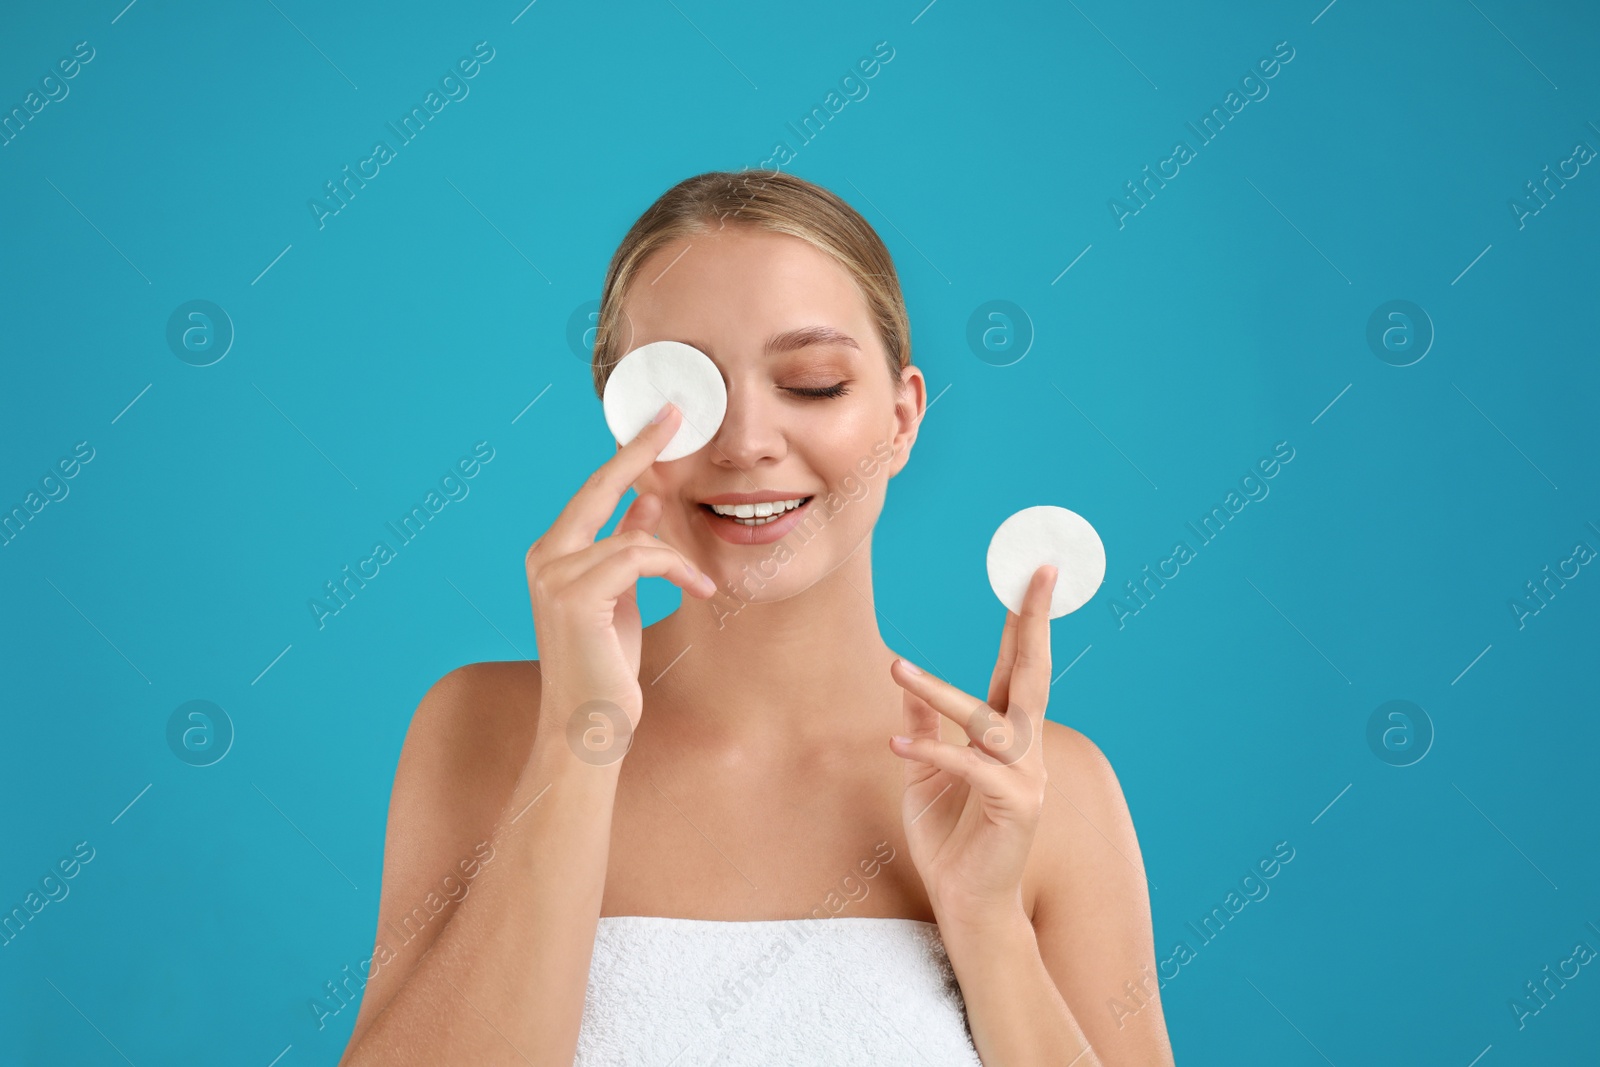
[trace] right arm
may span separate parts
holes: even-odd
[[[546,746],[535,742],[489,836],[492,857],[456,903],[425,924],[369,980],[341,1067],[443,1063],[571,1065],[575,1052],[607,864],[613,801],[620,762],[598,766],[578,760],[564,744]],[[446,678],[424,698],[403,754],[391,801],[390,838],[434,825],[434,847],[386,850],[386,864],[397,865],[392,878],[386,869],[379,919],[379,944],[393,944],[413,930],[404,924],[439,882],[460,861],[485,836],[437,825],[444,812],[461,809],[461,802],[439,794],[437,785],[461,778],[441,773],[455,729],[483,729],[486,719],[471,706],[472,686]]]
[[[592,474],[527,555],[527,574],[541,660],[536,710],[517,707],[508,689],[441,682],[426,696],[408,733],[392,792],[378,937],[401,926],[422,893],[469,850],[485,824],[492,825],[493,859],[447,916],[444,911],[370,980],[341,1067],[453,1063],[571,1066],[576,1052],[589,971],[603,895],[617,782],[630,731],[615,759],[582,758],[569,742],[568,723],[582,703],[606,700],[636,729],[643,711],[639,676],[641,632],[634,587],[643,575],[664,577],[698,598],[713,597],[716,586],[677,551],[655,538],[662,502],[649,494],[637,496],[610,537],[595,540],[630,484],[654,462],[682,421],[670,408]],[[531,717],[533,732],[518,727],[518,714]]]

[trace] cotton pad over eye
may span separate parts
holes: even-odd
[[[1075,611],[1092,598],[1102,582],[1107,567],[1103,543],[1094,528],[1082,516],[1062,507],[1044,505],[1022,509],[1003,521],[991,539],[987,553],[987,572],[993,591],[1009,610],[1020,615],[1026,590],[1038,568],[1049,564],[1059,569],[1048,612],[1050,620]]]
[[[615,365],[603,389],[602,404],[608,427],[620,444],[630,442],[655,416],[666,402],[673,402],[682,413],[681,426],[658,456],[657,462],[672,461],[697,451],[715,436],[727,411],[727,393],[720,371],[709,357],[690,345],[674,341],[656,341],[631,350]]]

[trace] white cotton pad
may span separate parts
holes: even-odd
[[[1065,508],[1043,505],[1020,510],[1005,520],[992,536],[987,552],[987,572],[993,591],[1009,610],[1020,615],[1025,594],[1035,572],[1045,564],[1059,568],[1048,617],[1053,619],[1076,610],[1092,598],[1103,581],[1106,565],[1104,546],[1098,534],[1086,519]]]
[[[607,380],[601,401],[609,430],[620,443],[626,444],[650,423],[666,402],[673,402],[682,413],[682,422],[675,434],[658,456],[657,462],[672,461],[697,451],[715,436],[726,414],[727,392],[720,371],[709,357],[690,345],[674,341],[656,341],[631,350],[616,364]]]

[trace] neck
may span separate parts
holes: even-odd
[[[864,734],[898,732],[902,725],[899,688],[888,672],[896,654],[882,641],[874,602],[869,538],[839,566],[799,594],[772,603],[740,599],[721,593],[710,601],[684,596],[679,609],[643,632],[640,683],[644,692],[645,718],[665,717],[674,731],[709,747],[752,754],[780,754],[786,750],[856,744]]]

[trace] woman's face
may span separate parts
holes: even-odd
[[[720,369],[728,395],[725,420],[708,445],[682,459],[656,463],[635,481],[637,492],[659,495],[664,505],[657,535],[745,601],[775,601],[796,594],[830,572],[863,545],[882,509],[888,478],[904,466],[925,404],[925,383],[917,367],[906,367],[899,390],[892,384],[886,353],[861,294],[846,269],[801,238],[727,224],[722,229],[673,242],[642,262],[623,304],[621,352],[658,340],[682,341],[706,353]],[[764,501],[810,499],[796,511],[752,516],[744,522],[716,516],[707,505],[747,497]]]

